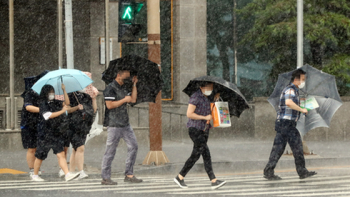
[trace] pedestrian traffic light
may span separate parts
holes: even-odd
[[[136,41],[137,39],[137,35],[141,30],[143,25],[139,24],[135,24],[135,18],[142,8],[144,4],[142,3],[136,3],[135,0],[119,0],[119,17],[118,34],[118,38],[119,42],[127,42]]]

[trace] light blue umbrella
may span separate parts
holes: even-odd
[[[58,69],[60,70],[51,71],[35,83],[32,87],[33,90],[39,94],[40,94],[41,90],[44,85],[51,85],[54,87],[56,96],[57,95],[62,95],[63,93],[61,86],[62,82],[65,86],[66,92],[69,93],[84,89],[87,86],[93,82],[88,76],[81,71],[80,70],[72,69]]]

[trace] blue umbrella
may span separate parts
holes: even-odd
[[[32,89],[39,94],[40,94],[42,87],[47,84],[53,86],[55,90],[55,94],[58,95],[62,95],[63,93],[61,86],[62,82],[65,86],[66,90],[67,93],[74,92],[80,90],[81,90],[93,82],[88,76],[81,71],[80,70],[72,69],[58,69],[60,70],[51,71],[41,78],[33,85]]]

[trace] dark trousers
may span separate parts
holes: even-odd
[[[205,131],[199,130],[195,128],[189,128],[189,135],[194,144],[192,153],[191,155],[186,162],[180,173],[184,178],[186,175],[197,161],[200,157],[200,155],[202,155],[204,162],[204,166],[210,180],[215,179],[215,176],[213,171],[212,166],[211,158],[209,149],[207,145],[208,138],[209,134],[209,130]]]
[[[282,155],[285,149],[287,142],[290,146],[295,160],[296,169],[299,176],[306,174],[309,171],[305,167],[305,162],[301,137],[299,132],[296,128],[296,122],[291,120],[276,120],[275,127],[276,132],[277,132],[272,149],[269,159],[269,161],[264,170],[264,175],[269,176],[274,175],[274,170],[278,161]]]

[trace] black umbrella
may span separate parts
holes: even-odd
[[[137,102],[136,104],[144,102],[155,102],[156,97],[162,89],[163,85],[163,80],[159,69],[159,65],[145,58],[140,57],[136,55],[128,55],[111,61],[110,62],[109,66],[102,74],[102,80],[107,84],[111,83],[116,77],[119,69],[125,69],[130,70],[131,76],[137,76],[138,80],[137,87]]]
[[[297,128],[302,135],[305,135],[308,131],[318,127],[329,127],[331,119],[337,110],[342,104],[342,101],[339,95],[336,84],[335,77],[332,75],[323,72],[309,65],[305,65],[300,68],[306,72],[306,78],[305,87],[300,90],[300,98],[311,96],[315,98],[319,106],[318,108],[310,110],[306,116],[302,114],[298,121]],[[275,88],[273,92],[268,99],[269,102],[275,109],[277,112],[279,109],[279,105],[280,97],[284,88],[291,83],[291,79],[293,71],[281,74],[280,74]]]
[[[24,96],[27,92],[31,90],[31,88],[38,80],[49,72],[50,71],[46,70],[44,71],[40,74],[36,76],[33,76],[24,78],[25,86],[25,90],[21,95],[24,99]]]
[[[228,82],[221,78],[210,76],[203,76],[194,79],[190,81],[186,88],[182,91],[185,93],[189,96],[190,96],[197,91],[200,87],[200,82],[211,82],[214,84],[214,88],[213,92],[216,93],[220,93],[220,97],[224,100],[222,101],[228,102],[229,105],[230,115],[240,117],[241,114],[244,110],[249,108],[249,105],[242,93],[240,91],[235,84]]]

